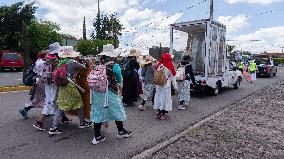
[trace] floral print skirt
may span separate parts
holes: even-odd
[[[69,82],[66,87],[59,87],[59,90],[57,102],[60,109],[63,111],[75,110],[80,108],[83,107],[82,97],[81,96],[79,91],[75,85]]]

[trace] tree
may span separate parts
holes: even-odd
[[[87,40],[86,31],[86,27],[85,18],[84,16],[83,25],[83,39],[86,40]]]
[[[117,19],[115,14],[110,14],[112,15],[102,15],[101,17],[97,16],[93,25],[95,28],[91,36],[93,40],[113,40],[115,48],[116,48],[119,46],[119,42],[118,37],[122,35],[121,31],[124,29],[122,24],[120,23],[119,19]]]
[[[28,27],[28,33],[29,51],[29,56],[32,60],[33,59],[35,58],[37,53],[43,50],[48,49],[48,46],[52,43],[57,42],[62,43],[63,41],[63,39],[61,35],[57,32],[60,28],[58,25],[49,21],[40,21],[42,22],[33,21]]]
[[[114,44],[114,41],[112,40],[81,40],[77,43],[76,48],[76,50],[80,52],[81,54],[85,56],[88,55],[95,55],[101,52],[103,48],[103,45],[110,44]]]
[[[235,47],[235,45],[227,45],[227,51],[229,54],[230,55],[234,49]]]
[[[23,46],[23,42],[26,41],[22,38],[26,37],[24,32],[26,28],[35,18],[34,14],[37,8],[34,5],[34,3],[31,3],[24,5],[24,2],[20,2],[13,4],[10,6],[0,6],[0,50],[5,50],[22,51],[24,50]]]

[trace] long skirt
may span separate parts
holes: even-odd
[[[44,107],[42,111],[42,114],[46,115],[53,114],[54,114],[56,107],[56,100],[58,87],[54,84],[47,84],[46,82],[45,87],[45,102]]]
[[[45,85],[43,81],[41,80],[39,81],[38,81],[33,99],[31,101],[30,99],[26,102],[25,107],[33,106],[35,108],[42,108],[44,106],[45,102]]]
[[[137,102],[138,96],[137,84],[136,77],[133,75],[132,75],[127,78],[124,77],[123,81],[123,85],[122,92],[123,100],[122,98],[123,103],[128,104],[130,104],[134,102]]]
[[[190,99],[190,82],[189,80],[185,80],[178,83],[179,98],[179,101],[184,101],[184,104],[187,105]]]
[[[57,102],[59,107],[62,111],[76,110],[77,109],[82,108],[83,104],[81,96],[79,92],[79,91],[75,85],[69,82],[66,87],[60,87],[59,90]]]
[[[111,121],[124,121],[126,120],[126,116],[125,112],[120,96],[119,96],[111,91],[112,90],[108,90],[108,93],[101,93],[94,91],[92,91],[92,95],[91,114],[91,121],[95,123],[101,123]],[[107,102],[104,101],[107,100]],[[108,103],[107,105],[105,104]]]
[[[172,110],[172,104],[171,91],[171,87],[157,86],[156,87],[156,91],[154,99],[154,107],[153,107],[154,109],[170,111]]]

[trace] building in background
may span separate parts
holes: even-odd
[[[71,46],[75,47],[79,41],[79,39],[77,39],[77,38],[67,34],[61,34],[62,38],[63,38],[63,42],[62,46]]]
[[[284,54],[282,53],[273,53],[263,52],[265,53],[261,53],[261,55],[267,55],[268,57],[275,58],[283,58],[284,56]]]
[[[169,52],[170,48],[168,47],[154,46],[151,48],[149,48],[149,55],[150,55],[156,59],[158,60],[161,59],[163,51],[164,52]]]

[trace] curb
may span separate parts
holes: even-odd
[[[169,145],[175,142],[180,138],[191,131],[199,127],[208,121],[215,118],[219,116],[223,113],[227,111],[230,108],[226,108],[206,118],[191,126],[187,129],[178,134],[163,142],[149,149],[148,149],[133,157],[131,158],[134,159],[147,159],[152,157],[153,155],[153,154],[162,149],[168,145]]]
[[[0,86],[0,92],[6,92],[17,91],[21,91],[30,90],[30,87],[28,86]]]
[[[155,146],[145,150],[138,154],[130,158],[133,159],[147,159],[151,158],[154,154],[167,146],[175,142],[180,139],[180,138],[186,134],[190,133],[193,130],[201,126],[212,119],[213,119],[219,116],[225,112],[232,108],[233,105],[237,103],[238,101],[231,103],[232,106],[229,106],[217,112],[212,114],[191,126],[185,130],[178,134],[172,137],[165,141],[160,143]],[[248,96],[250,96],[263,89],[267,87],[276,83],[280,83],[281,85],[281,80],[279,80],[264,87],[255,91],[255,92],[248,94]],[[242,100],[245,98],[240,99]]]

